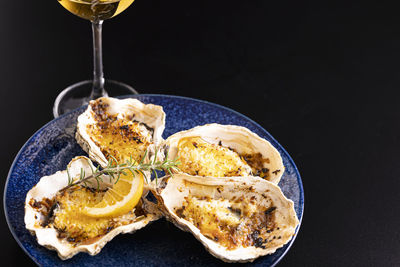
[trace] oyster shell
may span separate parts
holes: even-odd
[[[259,176],[272,182],[278,184],[284,170],[282,159],[278,151],[266,140],[244,127],[231,125],[207,124],[208,125],[198,126],[188,130],[179,132],[171,136],[165,141],[167,146],[167,151],[170,158],[178,157],[181,163],[179,167],[182,172],[193,175],[219,177],[224,176]]]
[[[107,97],[102,97],[90,102],[86,111],[78,117],[76,140],[80,145],[88,154],[91,159],[97,162],[104,168],[107,164],[107,158],[111,155],[119,161],[124,162],[132,156],[135,160],[143,158],[146,148],[151,152],[162,140],[162,134],[165,127],[165,114],[161,106],[150,104],[145,104],[136,99],[119,99]]]
[[[32,234],[36,236],[39,244],[53,250],[57,251],[60,258],[64,260],[70,258],[80,252],[86,252],[92,255],[99,253],[106,243],[121,233],[131,233],[146,226],[149,223],[160,218],[161,214],[154,204],[144,199],[130,212],[126,214],[112,218],[89,218],[79,213],[80,203],[76,203],[76,200],[85,197],[86,201],[95,201],[98,196],[107,189],[108,183],[102,182],[97,190],[97,182],[87,183],[88,187],[73,187],[65,189],[68,184],[68,176],[67,171],[59,171],[52,175],[43,177],[27,194],[25,204],[25,215],[24,219],[26,227]],[[73,159],[68,166],[69,172],[71,177],[79,177],[82,167],[85,173],[91,173],[92,163],[88,158],[80,156]]]
[[[162,179],[159,188],[154,192],[166,217],[182,230],[191,232],[205,247],[212,255],[226,262],[249,262],[260,256],[274,253],[279,248],[285,245],[294,236],[296,228],[299,222],[295,212],[293,202],[285,197],[278,186],[261,178],[249,176],[244,179],[240,177],[218,178],[193,176],[182,174],[175,174],[172,178],[167,176]]]

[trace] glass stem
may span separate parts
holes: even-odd
[[[102,96],[106,96],[107,94],[104,88],[104,81],[105,83],[103,71],[102,52],[102,28],[103,20],[94,20],[92,22],[93,44],[93,54],[94,72],[91,99],[95,99]]]

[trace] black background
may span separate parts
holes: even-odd
[[[305,213],[299,234],[291,249],[279,266],[392,266],[400,264],[400,203],[400,178],[399,174],[400,122],[399,92],[400,84],[400,16],[397,8],[390,3],[357,1],[274,1],[260,0],[238,1],[137,0],[126,12],[104,23],[104,65],[106,77],[128,83],[141,92],[180,95],[202,99],[229,107],[253,119],[270,132],[291,154],[301,173],[305,192]],[[71,15],[54,1],[2,1],[0,9],[0,43],[1,185],[3,189],[11,163],[19,149],[32,134],[52,118],[52,104],[58,93],[72,83],[90,78],[92,71],[91,30],[89,22]],[[34,265],[14,241],[1,211],[1,252],[2,265]]]

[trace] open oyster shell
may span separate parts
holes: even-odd
[[[162,134],[165,127],[165,114],[161,106],[150,104],[145,104],[136,99],[119,99],[108,97],[102,97],[90,102],[86,111],[78,117],[76,140],[80,145],[88,154],[91,159],[99,163],[102,167],[106,166],[110,155],[114,157],[119,161],[124,162],[132,156],[134,160],[138,160],[143,156],[146,149],[150,152],[147,156],[151,155],[154,149],[162,140]]]
[[[249,176],[244,179],[237,177],[218,178],[193,176],[182,174],[176,174],[172,177],[166,176],[161,180],[159,188],[154,192],[166,217],[182,230],[191,232],[205,247],[212,255],[226,262],[249,262],[260,256],[274,253],[277,249],[285,245],[294,236],[296,228],[299,222],[295,212],[293,202],[285,197],[278,186],[261,178]]]
[[[203,169],[206,175],[197,174],[201,176],[210,176],[217,177],[206,173],[215,173],[215,169],[224,166],[226,167],[231,162],[232,167],[222,175],[216,176],[259,176],[273,183],[278,184],[284,171],[282,159],[278,151],[266,140],[244,127],[232,125],[209,124],[201,126],[198,126],[188,130],[179,132],[171,136],[165,141],[169,158],[174,158],[180,155],[179,149],[181,140],[199,140],[202,142],[210,144],[215,148],[212,149],[225,150],[225,152],[215,152],[219,154],[210,159],[210,151],[199,151],[198,141],[193,142],[192,150],[197,150],[197,152],[185,154],[182,158],[178,158],[183,163],[178,167],[185,173],[196,175],[200,169],[201,174]],[[197,173],[190,173],[194,171],[195,168]],[[200,160],[205,161],[199,164]],[[190,147],[185,147],[190,150]]]
[[[36,235],[38,243],[52,250],[56,250],[60,258],[64,260],[70,258],[80,252],[86,252],[92,255],[99,253],[106,243],[111,240],[117,235],[121,233],[132,233],[144,227],[149,223],[160,218],[161,214],[154,204],[144,199],[135,208],[132,212],[113,218],[109,218],[111,228],[106,228],[106,233],[81,242],[77,242],[62,236],[66,233],[55,227],[54,219],[58,204],[54,200],[59,192],[68,185],[68,178],[67,171],[59,171],[52,175],[43,177],[27,194],[25,204],[25,215],[24,219],[26,227],[33,235]],[[68,168],[71,177],[79,177],[82,168],[86,174],[90,174],[93,167],[92,163],[87,157],[76,157],[69,163]],[[102,225],[97,224],[98,219],[93,219],[93,225],[89,224],[92,229],[103,227]],[[100,183],[100,190],[107,188],[108,184],[105,182]],[[97,182],[88,183],[89,187],[97,188]],[[67,217],[66,224],[73,224]],[[74,229],[78,229],[81,226],[77,225]],[[74,213],[68,216],[73,217]],[[136,214],[137,209],[140,213]]]

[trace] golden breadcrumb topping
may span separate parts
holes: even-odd
[[[242,197],[235,200],[219,199],[213,199],[209,197],[201,197],[189,196],[185,198],[182,207],[175,210],[176,214],[196,226],[204,236],[216,242],[230,250],[240,247],[244,247],[253,246],[262,248],[266,248],[269,242],[281,237],[274,235],[275,221],[275,208],[272,204],[268,209],[257,204],[254,198],[250,200]]]
[[[87,206],[91,206],[99,203],[102,199],[104,192],[92,191],[86,188],[79,187],[72,190],[64,190],[61,194],[57,195],[56,200],[58,206],[54,211],[54,218],[53,222],[54,226],[59,232],[61,236],[59,237],[67,237],[68,241],[72,242],[76,241],[79,242],[86,239],[91,239],[105,234],[114,228],[114,223],[112,219],[106,218],[94,218],[82,214],[82,210]]]
[[[198,137],[185,137],[180,140],[178,144],[178,158],[181,163],[179,166],[180,170],[184,172],[192,175],[207,176],[220,177],[243,176],[250,174],[250,168],[244,160],[234,151],[220,145],[211,144]]]
[[[135,160],[142,158],[147,148],[152,141],[153,129],[142,123],[135,121],[130,117],[120,116],[108,114],[106,110],[107,110],[108,105],[100,101],[96,101],[90,104],[91,106],[96,123],[87,125],[87,133],[94,142],[100,149],[107,159],[109,155],[114,156],[118,161],[125,162],[132,155]]]
[[[31,200],[30,205],[38,210],[42,211],[43,218],[42,223],[42,227],[48,227],[53,226],[58,232],[58,238],[63,239],[74,245],[83,244],[90,244],[120,225],[126,225],[136,220],[138,216],[145,215],[140,204],[136,206],[135,210],[126,214],[116,217],[106,218],[97,218],[88,216],[82,213],[85,207],[95,205],[101,201],[106,191],[107,190],[98,190],[78,185],[77,185],[61,191],[52,200],[46,199],[40,201]]]

